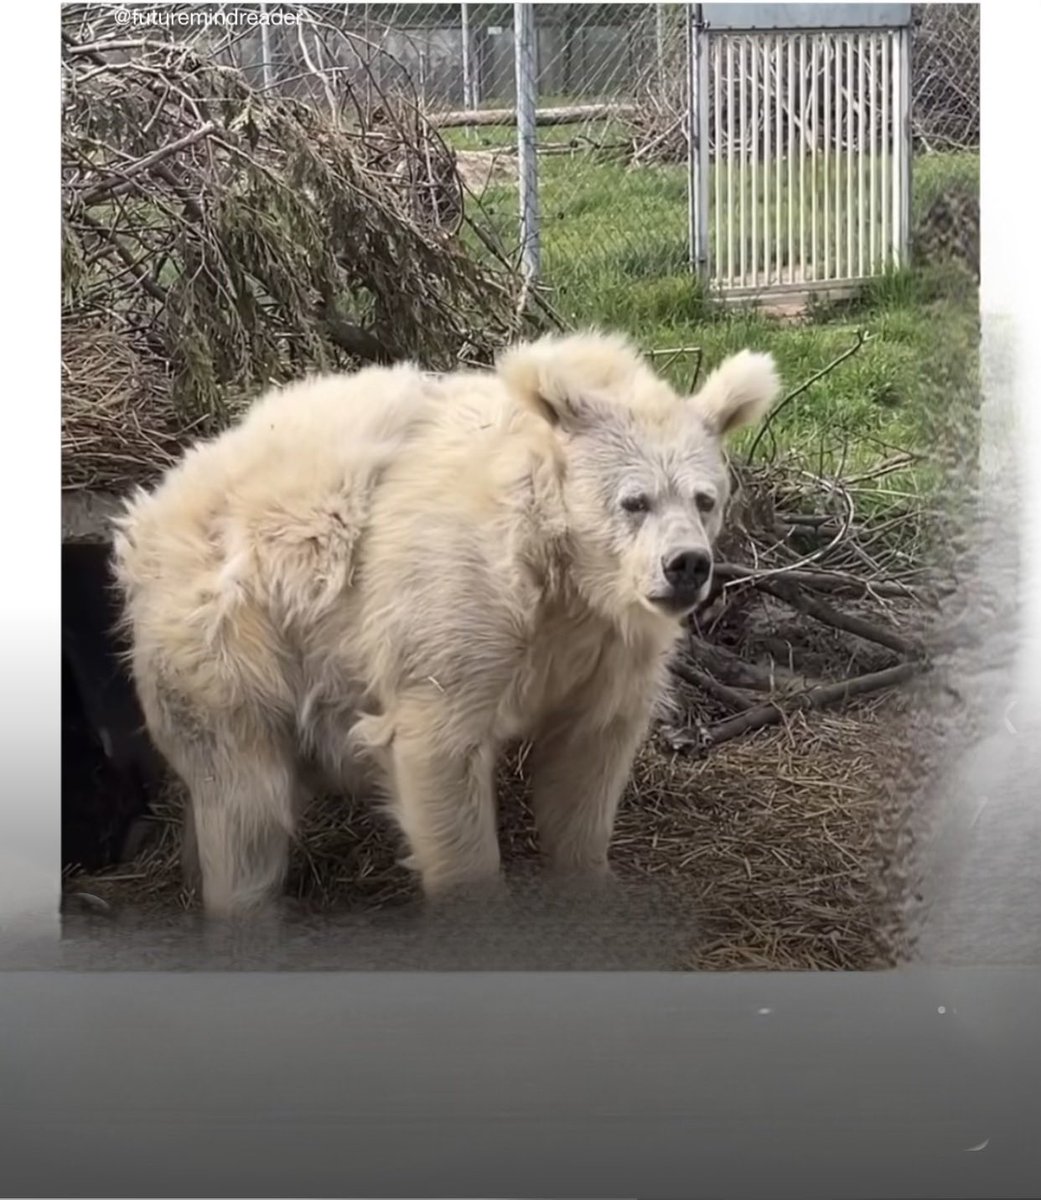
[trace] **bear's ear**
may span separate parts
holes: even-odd
[[[712,372],[701,389],[689,400],[713,433],[723,437],[762,420],[779,397],[780,383],[774,358],[771,354],[755,352],[746,349],[728,358]]]
[[[562,337],[549,335],[533,342],[518,345],[505,352],[496,363],[497,374],[521,404],[567,432],[574,432],[609,417],[611,399],[622,398],[644,368],[638,353],[623,338],[593,332]]]

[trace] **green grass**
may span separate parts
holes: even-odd
[[[540,162],[542,272],[556,310],[572,325],[598,324],[627,331],[649,350],[692,344],[702,349],[704,369],[745,345],[775,353],[786,386],[795,387],[839,355],[865,330],[871,337],[856,354],[790,404],[774,423],[776,451],[816,463],[823,471],[864,471],[901,448],[948,460],[944,470],[929,461],[890,480],[891,488],[934,488],[950,476],[950,462],[971,453],[978,396],[977,292],[973,280],[956,270],[894,271],[873,279],[856,302],[817,308],[807,322],[794,324],[709,302],[687,268],[687,186],[684,168],[673,166],[628,170],[622,165],[580,154],[545,156]],[[913,166],[913,220],[941,191],[978,187],[978,154],[920,157]],[[509,246],[516,242],[517,195],[514,187],[491,188],[484,199],[487,214]],[[510,145],[513,130],[480,130],[486,145]],[[689,357],[676,361],[671,370],[678,385],[688,384],[693,369]],[[810,212],[804,209],[809,237]]]

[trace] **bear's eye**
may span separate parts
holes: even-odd
[[[716,500],[714,496],[708,493],[700,492],[695,497],[695,501],[698,508],[702,513],[708,513],[712,511],[716,504]]]
[[[625,512],[636,514],[649,512],[650,506],[650,502],[648,497],[643,494],[636,494],[623,497],[621,501],[621,507]]]

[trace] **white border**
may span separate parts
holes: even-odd
[[[58,931],[57,901],[60,889],[60,735],[58,717],[60,686],[60,280],[59,5],[12,5],[5,23],[5,69],[0,74],[3,111],[8,114],[5,152],[11,169],[0,195],[7,259],[0,299],[8,378],[3,399],[6,430],[0,450],[5,569],[0,592],[0,636],[2,644],[0,683],[6,694],[0,713],[0,757],[4,776],[0,793],[0,938],[10,931],[10,919],[18,914],[33,914],[33,931]]]
[[[6,181],[0,193],[8,257],[2,294],[4,342],[9,362],[2,472],[5,564],[0,631],[3,640],[2,681],[7,693],[0,728],[4,780],[0,788],[0,937],[10,933],[15,917],[31,918],[33,933],[58,930],[60,599],[59,547],[60,347],[59,149],[58,8],[26,3],[8,10],[5,68],[0,77],[4,93]],[[1009,0],[988,0],[982,5],[983,141],[982,304],[986,353],[1006,324],[1016,331],[1017,371],[1014,394],[986,396],[986,479],[999,496],[1019,466],[1018,528],[1007,528],[1007,537],[1022,537],[1023,638],[1016,675],[1022,712],[1041,709],[1041,351],[1039,319],[1038,203],[1031,162],[1033,85],[1036,78],[1037,9]]]

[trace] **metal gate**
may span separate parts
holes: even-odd
[[[910,99],[910,6],[889,4],[801,5],[706,4],[690,6],[691,126],[690,236],[694,269],[727,297],[786,295],[850,289],[888,268],[906,263],[909,241],[911,180]]]

